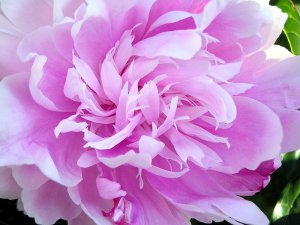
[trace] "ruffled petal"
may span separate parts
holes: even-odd
[[[71,220],[75,218],[80,214],[81,210],[70,198],[67,191],[65,187],[51,181],[48,181],[36,190],[28,191],[22,191],[21,197],[24,209],[26,213],[30,216],[35,218],[36,223],[41,224],[49,225],[53,224],[60,219]],[[47,204],[44,203],[47,202]]]

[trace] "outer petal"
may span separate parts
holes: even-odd
[[[64,138],[57,139],[54,135],[54,129],[65,114],[59,114],[48,111],[37,105],[32,99],[28,89],[28,74],[18,74],[6,78],[1,82],[0,87],[1,96],[0,103],[1,108],[0,129],[0,153],[1,151],[0,165],[11,165],[36,164],[46,176],[56,181],[69,185],[80,182],[80,171],[76,164],[79,156],[84,149],[82,147],[82,138],[74,137],[81,134],[64,134]],[[74,140],[78,141],[76,144]],[[75,164],[70,165],[71,162]]]
[[[282,146],[282,151],[285,152],[292,151],[296,150],[300,148],[300,135],[299,131],[300,123],[300,112],[297,110],[284,110],[278,112],[280,119],[281,120],[284,132],[284,136]]]
[[[232,127],[227,129],[221,129],[215,133],[219,136],[227,137],[230,145],[229,149],[223,145],[212,146],[223,160],[226,166],[229,166],[233,172],[238,172],[240,169],[245,168],[252,170],[256,169],[262,162],[276,158],[280,153],[281,147],[281,143],[283,136],[282,127],[278,116],[268,108],[268,107],[257,101],[246,97],[235,97],[234,99],[237,105],[238,114],[236,119],[234,122]],[[207,146],[210,146],[209,142]]]
[[[213,219],[219,222],[224,218],[234,224],[240,224],[235,221],[248,224],[261,224],[268,225],[268,220],[264,214],[252,203],[235,196],[235,195],[222,187],[222,183],[219,183],[219,180],[214,178],[208,171],[200,169],[193,165],[191,165],[191,170],[180,178],[174,179],[164,179],[160,177],[147,174],[150,184],[167,199],[175,205],[180,208],[188,214],[193,212],[196,217],[207,223],[211,223]],[[227,209],[227,204],[231,205]],[[198,185],[200,181],[202,185]]]
[[[258,71],[243,77],[242,80],[246,82],[250,82],[256,84],[256,86],[246,93],[246,96],[256,99],[266,104],[275,110],[287,108],[288,109],[296,109],[300,108],[300,79],[299,75],[300,65],[300,56],[294,56],[296,57],[289,58],[278,63],[273,63],[268,67],[268,61],[266,62],[266,66],[262,66]]]
[[[54,224],[57,220],[61,219],[70,220],[76,218],[80,214],[81,210],[70,198],[66,188],[58,184],[51,181],[49,181],[39,188],[40,189],[29,191],[23,191],[21,197],[23,204],[25,212],[30,216],[35,218],[35,220],[38,224],[49,225]]]
[[[39,109],[39,108],[32,100],[28,88],[23,88],[28,86],[28,74],[16,74],[5,78],[1,81],[0,86],[1,99],[0,100],[1,113],[0,120],[0,141],[1,145],[0,150],[1,152],[0,165],[11,165],[32,163],[33,161],[32,156],[25,152],[23,148],[29,145],[22,142],[23,140],[29,132],[33,130],[34,125],[33,124],[34,118],[38,119],[44,111]],[[29,107],[31,109],[29,117],[26,112]]]
[[[278,8],[269,6],[258,1],[229,1],[226,6],[211,22],[205,30],[209,35],[219,40],[219,42],[209,44],[208,50],[217,56],[227,61],[235,60],[243,57],[243,56],[261,49],[265,49],[271,46],[281,33],[284,23],[287,17]],[[214,0],[208,6],[213,5]],[[251,17],[251,20],[244,19]],[[222,27],[225,29],[218,29]],[[212,7],[208,7],[209,10]],[[206,11],[205,7],[204,13]]]
[[[241,199],[218,199],[214,201],[213,202],[214,206],[216,206],[220,211],[226,215],[231,218],[233,218],[239,222],[246,224],[253,224],[268,225],[269,223],[268,219],[257,206],[253,203],[252,202]]]
[[[300,79],[299,74],[300,66],[300,57],[297,56],[289,58],[289,54],[280,49],[279,53],[288,58],[280,62],[277,62],[279,56],[275,55],[269,60],[264,63],[258,68],[258,72],[254,72],[244,73],[238,80],[256,84],[256,85],[244,94],[245,95],[264,103],[274,110],[279,116],[284,129],[284,136],[282,148],[283,151],[291,151],[300,147],[300,140],[298,137],[297,124],[299,124],[300,120],[297,109],[300,109]]]
[[[7,20],[4,16],[0,14],[0,28],[1,26],[0,35],[0,47],[1,51],[0,58],[0,79],[8,75],[23,71],[27,71],[29,70],[28,66],[21,63],[17,56],[16,51],[18,44],[20,41],[23,34]]]
[[[83,2],[83,0],[53,0],[53,21],[56,23],[58,23],[66,17],[64,16],[73,17],[74,15],[74,13],[79,7]]]
[[[222,42],[226,42],[230,41],[233,42],[243,38],[249,37],[250,35],[254,35],[259,29],[262,24],[265,20],[266,15],[260,12],[260,7],[258,3],[253,1],[231,1],[221,13],[216,17],[205,31],[210,35],[216,38]],[[249,16],[251,16],[252,20],[248,20]],[[220,29],[221,26],[224,29]]]
[[[71,27],[70,24],[63,24],[56,27],[43,27],[26,36],[19,45],[18,52],[19,55],[22,60],[27,61],[35,57],[33,65],[32,64],[30,86],[33,97],[38,103],[48,109],[56,111],[74,111],[76,108],[76,104],[64,96],[64,85],[67,75],[67,71],[72,65],[70,55],[72,52],[73,43],[71,39],[70,32]],[[68,51],[68,55],[64,53]]]
[[[26,165],[22,166],[17,166],[12,168],[12,174],[15,180],[22,189],[23,190],[33,190],[37,189],[49,180],[48,179],[45,175],[44,176],[41,172],[36,166],[32,165]]]
[[[255,170],[243,169],[237,173],[233,174],[226,174],[221,171],[220,172],[214,171],[208,171],[209,176],[212,177],[225,189],[240,196],[250,196],[254,194],[264,188],[269,183],[270,179],[270,174],[280,166],[280,156],[276,159],[271,161],[264,162]]]
[[[31,0],[9,1],[11,0],[1,0],[1,8],[3,12],[14,25],[26,32],[29,32],[35,29],[44,25],[52,24],[52,6],[49,1]]]
[[[277,39],[282,32],[285,23],[288,17],[288,15],[282,12],[278,7],[274,6],[269,6],[269,3],[267,3],[267,7],[262,6],[264,10],[269,12],[270,17],[271,17],[266,26],[263,26],[260,31],[261,34],[263,38],[262,40],[263,44],[262,49],[266,49],[274,44]],[[256,1],[263,5],[262,1]]]
[[[96,225],[96,223],[91,220],[83,211],[78,217],[68,222],[69,225],[84,225],[82,224],[87,225]]]
[[[10,168],[4,167],[0,167],[0,181],[1,179],[0,186],[0,198],[11,199],[15,199],[19,197],[21,192],[21,188],[18,185],[14,179],[12,175],[12,169]]]

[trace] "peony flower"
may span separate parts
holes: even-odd
[[[1,6],[0,23],[0,72],[2,79],[0,85],[0,198],[18,199],[18,208],[34,219],[38,224],[49,225],[62,218],[72,225],[126,225],[189,224],[191,217],[206,223],[225,220],[233,224],[246,224],[263,225],[268,224],[268,218],[253,203],[243,198],[259,191],[268,184],[271,173],[280,166],[280,153],[299,149],[300,103],[300,58],[293,55],[283,48],[273,44],[281,32],[287,16],[264,0],[83,0],[0,0]]]

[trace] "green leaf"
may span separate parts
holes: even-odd
[[[297,55],[300,55],[300,16],[295,5],[294,4],[291,0],[277,0],[275,3],[278,7],[282,9],[282,11],[288,14],[288,19],[284,27],[284,32],[287,37],[290,46],[293,53]]]
[[[294,181],[290,182],[284,189],[281,198],[277,203],[274,209],[272,216],[272,220],[275,221],[281,218],[289,215],[295,213],[299,213],[300,209],[298,208],[300,200],[300,177]]]
[[[283,154],[283,158],[282,161],[285,162],[285,161],[298,160],[300,159],[300,149],[292,152],[291,152]]]

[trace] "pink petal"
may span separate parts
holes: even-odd
[[[32,67],[30,83],[30,88],[32,96],[36,102],[47,109],[55,111],[72,111],[76,108],[76,104],[65,97],[63,91],[64,87],[63,86],[63,82],[61,82],[61,77],[57,77],[57,72],[52,70],[52,69],[47,62],[47,58],[43,56],[37,56]],[[57,88],[62,89],[59,91],[57,91]]]
[[[128,108],[128,102],[130,97],[128,91],[128,83],[125,83],[120,93],[119,99],[119,103],[117,107],[116,114],[115,126],[119,129],[123,129],[128,123],[128,118],[126,117]]]
[[[102,85],[104,92],[109,99],[117,105],[118,104],[119,96],[121,91],[122,85],[122,79],[118,72],[118,71],[114,64],[111,53],[108,53],[108,54],[102,65],[101,70],[101,79]],[[113,85],[110,84],[115,84]]]
[[[60,133],[77,132],[83,131],[87,126],[88,126],[86,122],[77,122],[75,121],[76,117],[76,115],[63,120],[59,123],[55,129],[55,136],[58,137]]]
[[[214,116],[218,122],[223,122],[228,123],[232,122],[236,118],[237,112],[235,104],[231,96],[221,87],[213,81],[209,79],[200,77],[200,78],[187,81],[184,85],[182,83],[177,85],[178,89],[190,94],[200,101],[210,112]]]
[[[148,136],[142,136],[139,141],[139,152],[142,153],[148,154],[153,158],[160,153],[163,149],[165,145],[164,143],[153,138]]]
[[[139,58],[131,64],[126,71],[125,75],[127,75],[127,78],[129,82],[133,83],[136,81],[141,79],[151,73],[158,65],[158,60],[151,60],[143,58]]]
[[[0,79],[8,75],[23,71],[29,71],[29,66],[25,64],[22,64],[18,57],[17,58],[16,51],[17,47],[21,39],[22,35],[21,36],[15,27],[13,27],[0,13],[0,23],[1,27],[0,34],[0,46],[1,50],[0,59]],[[5,29],[5,23],[8,23],[12,27],[8,27],[6,31]]]
[[[83,88],[84,84],[78,72],[75,68],[70,68],[72,69],[68,69],[67,77],[66,78],[64,88],[64,95],[70,99],[74,101],[76,101],[80,102],[80,101],[79,97]]]
[[[76,186],[68,189],[69,193],[73,200],[79,204],[87,216],[91,219],[97,224],[106,225],[112,225],[108,218],[103,217],[103,212],[108,212],[112,209],[113,205],[113,201],[104,199],[100,196],[96,184],[96,180],[100,172],[94,167],[92,167],[87,169],[83,170],[83,181]]]
[[[20,166],[14,167],[12,168],[12,172],[13,176],[17,183],[22,189],[23,190],[30,190],[28,191],[34,190],[39,188],[48,181],[48,179],[36,166],[32,165],[22,165],[24,166]]]
[[[154,82],[150,81],[149,83],[145,84],[144,85],[140,92],[139,104],[142,108],[142,112],[145,118],[149,124],[150,124],[158,119],[160,112],[160,103],[158,90],[156,85]]]
[[[0,103],[1,110],[0,123],[1,123],[0,130],[1,135],[0,140],[1,145],[0,149],[1,153],[0,161],[0,165],[13,165],[33,162],[32,157],[24,149],[25,143],[21,143],[26,137],[34,128],[34,121],[42,115],[44,111],[37,106],[31,98],[28,88],[23,88],[28,86],[28,82],[29,74],[18,74],[12,75],[3,79],[0,84],[0,92],[1,96]],[[26,113],[29,108],[30,108],[31,115]]]
[[[99,194],[102,198],[107,199],[112,199],[124,196],[126,195],[126,192],[122,190],[121,191],[121,187],[119,183],[109,180],[105,178],[98,177],[96,181],[97,186]]]
[[[251,75],[249,82],[258,84],[250,90],[246,95],[256,99],[270,106],[274,110],[283,108],[292,109],[298,109],[300,106],[300,89],[299,87],[300,79],[298,75],[300,58],[299,56],[294,56],[296,57],[289,58],[285,60],[267,67],[263,68],[259,71],[254,74],[251,80]]]
[[[88,151],[87,151],[83,153],[82,154],[79,158],[77,163],[79,167],[86,168],[90,167],[97,164],[98,162],[99,164],[99,161],[97,157],[96,151],[92,150]]]
[[[71,17],[73,17],[76,9],[79,8],[80,4],[82,4],[82,1],[80,0],[71,0],[73,1],[67,0],[53,0],[53,21],[56,23],[58,23],[62,21],[66,16]]]
[[[21,0],[17,2],[12,1],[8,0],[1,0],[1,8],[3,12],[14,25],[26,32],[34,31],[33,30],[44,25],[52,24],[52,6],[48,5],[46,1],[32,0]]]
[[[266,187],[270,180],[270,174],[274,172],[281,164],[280,161],[280,156],[277,159],[269,161],[264,162],[255,170],[243,169],[237,173],[233,174],[226,174],[221,171],[220,172],[216,171],[208,171],[209,176],[214,177],[214,179],[220,183],[224,189],[241,196],[252,196],[263,188]]]
[[[76,69],[80,75],[81,77],[90,88],[94,91],[101,96],[101,88],[99,84],[99,79],[98,81],[97,77],[88,64],[74,55],[73,58],[73,63]]]
[[[121,154],[117,156],[109,158],[107,157],[100,157],[97,159],[105,165],[111,168],[116,168],[121,166],[125,164],[128,164],[135,167],[140,168],[149,168],[151,167],[152,159],[150,154],[140,153],[136,153],[135,151],[131,150],[123,154]]]
[[[167,131],[174,125],[175,121],[175,116],[178,104],[178,97],[176,96],[177,97],[173,97],[171,101],[169,110],[164,121],[157,130],[153,129],[153,133],[152,136],[157,137],[163,134]],[[153,126],[153,123],[152,124]]]
[[[218,179],[214,177],[205,170],[197,169],[193,164],[191,170],[180,178],[167,180],[156,176],[149,176],[149,181],[153,187],[167,199],[187,213],[193,212],[194,217],[198,215],[204,215],[198,218],[204,219],[203,221],[211,222],[213,220],[219,222],[225,219],[234,224],[238,224],[236,221],[249,224],[268,224],[268,221],[265,215],[253,204],[241,198],[232,195],[232,193],[224,189]],[[200,180],[202,185],[197,185]],[[227,210],[227,204],[231,204]]]
[[[26,36],[19,45],[18,50],[18,55],[22,60],[27,61],[38,55],[35,59],[31,71],[32,74],[31,79],[31,89],[34,99],[40,104],[46,108],[56,111],[74,111],[77,105],[75,104],[64,96],[64,84],[68,68],[71,67],[70,62],[64,57],[60,53],[57,49],[57,44],[55,40],[59,42],[59,39],[55,39],[55,31],[62,29],[70,29],[70,26],[61,25],[55,28],[47,27],[43,27]]]
[[[81,224],[88,225],[96,225],[96,223],[91,220],[90,217],[88,217],[83,211],[78,217],[68,222],[69,224],[70,225],[83,225]]]
[[[85,147],[91,147],[96,149],[101,150],[109,149],[115,146],[121,142],[129,136],[130,136],[133,130],[138,124],[140,122],[141,116],[140,114],[132,118],[132,119],[129,124],[120,131],[116,133],[116,134],[112,136],[99,141],[94,142],[90,142],[85,145]]]
[[[195,22],[196,20],[196,14],[188,13],[190,12],[180,11],[172,11],[168,12],[159,17],[154,23],[152,23],[148,31],[148,33],[149,33],[159,27],[163,25],[171,23],[175,23],[182,20],[192,17],[192,18],[195,17]]]
[[[299,130],[300,122],[300,112],[297,110],[282,110],[284,111],[279,111],[279,115],[283,128],[283,137],[282,148],[282,152],[294,151],[300,148],[300,135],[298,131]]]
[[[81,59],[87,63],[88,63],[91,68],[95,71],[97,71],[99,67],[99,63],[100,63],[104,60],[107,53],[114,45],[116,41],[112,36],[111,30],[108,22],[100,17],[96,18],[92,17],[85,21],[80,28],[80,30],[74,38],[75,49]],[[101,29],[94,29],[101,26]]]
[[[192,139],[185,135],[179,132],[174,129],[170,129],[168,132],[168,136],[175,150],[182,160],[186,163],[189,158],[189,160],[193,160],[198,163],[201,164],[201,162],[204,156],[204,154],[201,148],[197,145],[197,141]]]
[[[190,59],[200,50],[202,41],[200,35],[196,31],[192,30],[181,30],[177,31],[172,31],[161,33],[149,38],[143,40],[134,45],[134,54],[138,56],[142,56],[152,58],[160,56],[164,56],[176,58],[184,60]]]
[[[186,134],[193,137],[200,138],[200,139],[216,143],[220,143],[229,144],[226,138],[217,136],[198,126],[192,123],[188,123],[182,122],[184,123],[179,123],[178,126],[181,131]]]
[[[143,224],[147,225],[158,224],[164,224],[185,225],[190,224],[189,219],[185,218],[181,213],[177,211],[175,207],[171,205],[168,201],[155,191],[145,178],[142,190],[137,184],[137,180],[135,176],[135,171],[131,168],[127,168],[123,167],[118,169],[117,173],[119,174],[118,181],[123,188],[127,190],[127,194],[125,198],[129,200],[132,205],[131,210],[125,211],[124,214],[128,213],[130,217],[130,224],[137,225]]]
[[[56,183],[49,181],[36,190],[30,191],[22,191],[22,200],[25,212],[30,216],[35,218],[35,221],[40,224],[50,225],[55,223],[57,220],[61,219],[70,220],[77,217],[80,214],[81,210],[78,206],[73,203],[68,194],[66,188]]]
[[[225,165],[229,165],[233,172],[238,172],[240,169],[245,168],[252,170],[256,169],[262,162],[276,158],[280,153],[281,143],[283,136],[281,123],[277,115],[266,106],[258,101],[244,97],[235,97],[234,99],[236,103],[238,112],[236,120],[231,128],[217,131],[216,134],[225,137],[227,137],[230,144],[230,148],[219,145],[212,148],[221,156],[224,161]],[[246,152],[251,152],[251,155],[244,153]]]
[[[10,199],[10,200],[15,199],[19,197],[21,192],[21,188],[18,185],[14,179],[12,175],[12,169],[7,167],[0,167],[0,181],[1,179],[0,188],[0,196],[1,198]]]
[[[233,218],[239,222],[247,224],[255,224],[268,225],[269,221],[267,217],[263,213],[255,204],[249,201],[247,201],[243,199],[218,199],[215,201],[213,201],[213,205],[216,207],[229,217]]]
[[[79,182],[81,173],[76,163],[83,150],[82,136],[79,138],[69,134],[64,134],[64,137],[57,139],[54,135],[54,129],[62,118],[62,114],[51,113],[38,106],[32,99],[28,89],[24,88],[28,85],[28,74],[19,74],[10,76],[1,81],[0,90],[2,97],[0,103],[4,110],[1,111],[1,129],[5,129],[1,133],[0,141],[1,145],[0,151],[1,151],[0,165],[11,165],[36,164],[43,173],[48,177],[58,182],[68,185],[73,185]],[[67,152],[72,151],[71,157]],[[6,138],[9,136],[14,138]],[[10,107],[12,103],[14,106]]]
[[[118,44],[117,49],[115,54],[114,59],[116,66],[117,67],[120,74],[127,63],[129,59],[132,55],[133,51],[132,43],[134,39],[135,38],[131,35],[131,31],[126,31],[122,36]]]

